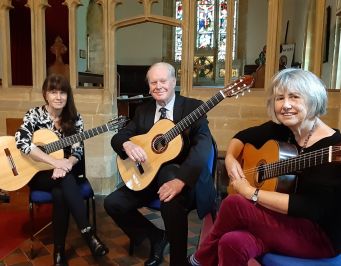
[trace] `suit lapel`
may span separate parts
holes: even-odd
[[[146,113],[146,118],[145,118],[146,120],[145,121],[147,128],[151,128],[152,127],[154,123],[154,119],[156,110],[156,104],[154,99],[148,106]]]
[[[173,115],[174,123],[176,123],[180,121],[183,117],[183,112],[184,100],[185,98],[179,95],[176,95],[175,103],[174,104]]]

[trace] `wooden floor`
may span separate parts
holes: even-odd
[[[143,265],[149,254],[149,245],[148,241],[143,242],[142,245],[136,248],[134,256],[129,256],[128,251],[129,241],[125,234],[115,225],[110,217],[104,212],[103,203],[104,196],[96,196],[97,218],[97,231],[99,236],[106,244],[109,248],[109,253],[103,258],[96,260],[92,257],[88,248],[82,238],[72,219],[70,224],[66,246],[69,263],[70,266],[97,265],[103,266],[110,265],[130,266],[133,265]],[[52,257],[51,253],[53,249],[52,232],[51,226],[47,226],[43,231],[36,235],[36,239],[34,242],[34,250],[38,253],[34,259],[30,259],[30,250],[32,242],[28,239],[21,244],[11,253],[2,260],[0,260],[0,266],[47,266],[52,265]],[[192,211],[189,215],[188,250],[188,255],[195,251],[199,238],[202,223],[197,216],[196,211]],[[27,191],[24,190],[11,193],[11,204],[1,204],[1,208],[27,208]],[[162,220],[157,212],[147,209],[140,210],[152,221],[160,227],[163,227]],[[168,265],[169,259],[169,250],[166,250],[163,266]]]

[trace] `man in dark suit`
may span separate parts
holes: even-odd
[[[126,186],[121,187],[106,197],[104,203],[105,210],[122,230],[137,244],[141,243],[146,237],[150,240],[151,246],[150,256],[144,265],[158,265],[162,262],[164,248],[169,240],[170,246],[170,265],[177,266],[187,265],[187,236],[188,226],[187,213],[194,207],[199,208],[202,217],[213,207],[214,199],[212,195],[214,191],[212,178],[205,178],[197,182],[199,176],[207,162],[212,145],[212,139],[207,120],[205,116],[200,118],[182,133],[184,145],[179,155],[174,159],[162,165],[156,176],[146,188],[140,191],[131,190]],[[126,127],[113,136],[111,143],[112,147],[121,159],[132,160],[143,165],[148,159],[148,155],[144,149],[132,142],[130,138],[137,135],[146,134],[160,118],[167,118],[177,123],[199,106],[202,102],[198,100],[181,96],[175,94],[176,77],[174,67],[167,63],[161,62],[151,66],[147,74],[150,91],[153,100],[138,107],[133,118]],[[137,209],[145,205],[157,197],[161,200],[161,213],[165,226],[165,231],[158,228],[141,214]],[[195,206],[199,195],[205,195],[206,201],[201,196],[200,206]]]

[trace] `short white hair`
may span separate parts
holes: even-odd
[[[169,76],[170,78],[174,78],[174,79],[176,78],[175,74],[175,70],[173,66],[171,64],[164,62],[159,62],[155,63],[151,66],[150,67],[147,72],[146,77],[149,82],[149,74],[152,69],[158,67],[163,67],[167,68],[169,72]]]
[[[267,110],[269,115],[274,122],[280,123],[277,118],[275,112],[274,108],[275,102],[275,98],[278,93],[289,92],[296,92],[300,94],[303,98],[307,107],[307,117],[312,118],[326,114],[327,101],[328,102],[326,87],[325,86],[321,79],[311,72],[305,70],[293,68],[289,68],[281,71],[276,74],[272,79],[269,89],[270,94],[268,98],[267,105]]]

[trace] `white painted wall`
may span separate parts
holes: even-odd
[[[248,0],[248,8],[246,32],[247,32],[246,37],[246,53],[245,57],[246,61],[246,64],[255,64],[255,61],[258,57],[263,48],[266,44],[267,34],[267,24],[268,0]]]

